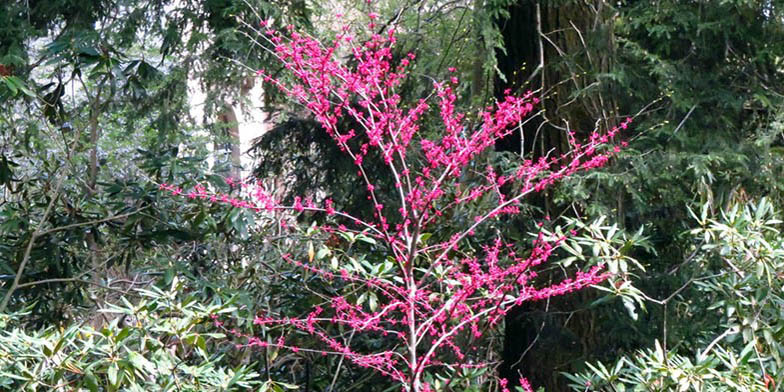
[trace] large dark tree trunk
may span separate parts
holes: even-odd
[[[526,82],[528,78],[535,77],[534,72],[540,72],[540,51],[538,47],[536,17],[536,0],[520,0],[509,8],[509,20],[499,21],[502,35],[504,39],[505,53],[499,51],[497,55],[499,70],[505,75],[506,80],[498,78],[495,83],[495,97],[501,99],[508,88],[518,93],[530,89]],[[508,379],[514,386],[518,385],[519,374],[525,375],[535,386],[541,385],[543,380],[536,376],[540,371],[547,372],[552,369],[541,369],[534,373],[525,359],[536,343],[536,332],[527,321],[527,315],[534,310],[534,306],[525,304],[511,310],[505,318],[504,343],[502,353],[502,364],[499,370],[499,376]],[[540,115],[526,124],[520,132],[511,135],[497,142],[495,150],[524,156],[535,154],[536,148],[535,140],[536,130],[541,128],[543,121]],[[539,198],[535,202],[539,207],[546,208],[545,198]],[[519,222],[512,221],[508,224],[519,224]]]
[[[567,151],[566,131],[575,131],[578,137],[599,127],[603,129],[614,125],[614,104],[599,93],[571,101],[570,94],[595,81],[587,80],[577,73],[577,69],[589,69],[595,72],[607,72],[612,52],[587,54],[594,49],[586,47],[585,37],[606,27],[607,9],[601,0],[589,5],[579,2],[552,2],[540,0],[519,0],[508,8],[510,18],[497,21],[504,40],[505,52],[497,51],[498,68],[505,75],[505,79],[497,78],[494,85],[496,98],[501,98],[508,88],[518,94],[533,90],[541,100],[536,117],[528,121],[521,131],[497,142],[496,150],[535,159],[545,155],[556,156]],[[569,390],[559,372],[572,370],[571,365],[594,348],[597,340],[593,331],[594,315],[587,312],[577,314],[569,313],[591,299],[591,293],[579,293],[545,302],[524,304],[510,311],[505,320],[504,344],[499,375],[509,380],[511,385],[517,385],[520,375],[526,376],[534,387],[544,387],[548,392]],[[555,206],[550,194],[544,193],[530,198],[527,202],[540,210],[538,218],[558,215],[565,206]],[[523,226],[525,222],[511,221],[507,224]],[[553,276],[555,282],[564,276]],[[612,48],[612,41],[607,41],[607,47]]]
[[[501,99],[505,91],[510,89],[514,92],[526,91],[529,86],[522,86],[539,64],[539,50],[536,37],[536,11],[535,0],[521,0],[509,7],[509,18],[498,22],[504,41],[505,52],[497,51],[498,68],[504,75],[506,80],[497,77],[494,85],[496,98]],[[496,142],[496,150],[523,154],[533,151],[533,143],[535,131],[541,124],[541,118],[537,116],[537,120],[528,123],[521,134],[514,134]]]

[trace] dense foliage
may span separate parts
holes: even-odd
[[[509,308],[499,330],[482,330],[481,350],[471,359],[491,366],[484,369],[443,366],[423,380],[435,390],[501,390],[500,377],[513,390],[521,375],[547,391],[578,390],[725,390],[774,391],[782,386],[782,250],[779,224],[784,198],[784,4],[780,0],[688,1],[521,0],[268,2],[259,0],[152,1],[20,0],[0,4],[0,252],[0,389],[177,390],[396,390],[395,382],[334,356],[309,351],[247,346],[248,336],[272,342],[281,335],[298,347],[317,347],[320,340],[289,326],[266,327],[252,322],[261,314],[307,316],[323,297],[354,289],[346,298],[365,311],[382,305],[383,297],[358,285],[339,285],[284,260],[308,260],[330,269],[334,259],[358,271],[390,272],[383,242],[369,235],[320,229],[327,223],[346,224],[322,211],[258,213],[208,201],[174,198],[159,189],[162,182],[190,189],[197,184],[234,199],[244,188],[225,177],[239,174],[235,124],[259,69],[287,86],[296,80],[280,66],[259,22],[280,30],[291,24],[320,41],[330,42],[343,33],[339,25],[366,26],[374,15],[374,31],[386,38],[393,29],[397,42],[388,55],[393,65],[415,52],[408,78],[395,88],[401,102],[415,103],[431,94],[434,80],[460,79],[452,88],[455,112],[470,112],[531,90],[540,103],[522,125],[473,159],[457,178],[462,190],[482,186],[489,166],[497,176],[512,176],[523,161],[572,152],[571,135],[581,144],[634,116],[634,129],[620,136],[626,144],[601,170],[575,173],[546,191],[521,200],[517,216],[504,216],[477,230],[460,252],[478,254],[499,236],[518,246],[521,255],[531,251],[531,232],[560,241],[549,266],[538,270],[537,287],[559,282],[588,266],[603,263],[613,275],[600,285],[568,295]],[[313,115],[266,82],[264,101],[274,126],[255,143],[251,182],[261,181],[283,205],[295,206],[297,196],[371,222],[378,203],[393,211],[400,207],[392,175],[377,178],[378,199],[369,203],[367,184]],[[477,198],[472,206],[450,211],[422,236],[423,243],[435,244],[472,225],[472,217],[498,201],[490,196]],[[336,327],[328,330],[366,353],[390,347],[391,341]],[[434,140],[444,129],[436,111],[421,116],[420,140]],[[368,174],[386,171],[381,154],[370,151],[364,160]],[[334,123],[337,130],[360,129],[360,122],[345,115]],[[344,50],[335,59],[351,68],[360,63]],[[477,129],[481,120],[467,115],[465,129]],[[356,149],[368,141],[363,134],[346,145]],[[496,194],[509,196],[515,188],[505,183]],[[468,340],[458,340],[458,350],[469,348]],[[419,165],[428,155],[412,155]]]

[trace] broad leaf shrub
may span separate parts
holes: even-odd
[[[784,322],[782,317],[784,281],[784,243],[779,228],[781,222],[767,198],[756,202],[737,203],[716,217],[711,217],[709,204],[705,204],[699,213],[691,214],[700,225],[686,233],[692,237],[696,252],[691,264],[682,267],[693,271],[692,277],[684,283],[684,290],[692,287],[712,305],[707,309],[690,309],[690,303],[680,303],[679,307],[695,313],[694,318],[718,317],[719,321],[714,330],[702,331],[705,338],[693,353],[679,345],[668,350],[657,340],[654,347],[620,359],[610,366],[599,363],[588,365],[588,370],[582,373],[567,376],[572,382],[572,390],[583,391],[780,391],[784,376],[782,357],[784,353]]]
[[[604,264],[611,275],[609,279],[593,287],[607,294],[591,303],[591,307],[619,299],[631,319],[638,320],[640,310],[645,311],[646,296],[634,284],[646,270],[640,261],[634,257],[634,252],[642,250],[651,254],[657,254],[649,238],[643,235],[644,227],[640,227],[636,232],[630,234],[616,224],[608,224],[606,215],[589,222],[567,217],[563,218],[565,226],[558,225],[552,231],[542,230],[552,239],[565,238],[560,247],[568,256],[557,261],[560,267],[567,268],[577,261],[591,265]],[[570,236],[566,238],[564,231],[570,231]]]
[[[196,296],[183,294],[189,290],[182,280],[175,279],[166,291],[153,286],[137,291],[141,298],[135,305],[123,298],[123,305],[112,305],[103,311],[111,321],[95,328],[85,323],[74,323],[64,329],[49,327],[35,332],[16,325],[23,315],[0,313],[0,390],[29,391],[64,391],[68,390],[107,391],[242,391],[254,388],[264,390],[281,386],[270,381],[264,382],[250,364],[233,365],[223,357],[226,351],[225,336],[212,328],[212,316],[237,310],[227,302],[202,305]]]
[[[362,243],[369,249],[367,255],[340,251],[340,245],[316,248],[309,241],[305,252],[281,254],[282,259],[302,270],[303,276],[318,276],[332,288],[315,294],[319,301],[303,314],[281,314],[272,309],[256,316],[253,323],[263,331],[260,335],[225,328],[239,342],[237,346],[339,356],[357,367],[371,369],[399,384],[404,391],[422,392],[436,389],[432,375],[446,369],[481,369],[491,365],[481,359],[482,337],[501,322],[511,306],[561,295],[602,282],[610,275],[598,264],[559,282],[537,282],[535,268],[546,262],[568,235],[546,236],[544,232],[536,234],[533,243],[524,245],[506,240],[500,231],[478,246],[469,246],[473,237],[505,217],[518,215],[525,197],[543,191],[565,177],[604,165],[621,147],[609,145],[630,120],[581,142],[569,134],[570,151],[560,156],[546,156],[536,160],[522,160],[514,170],[501,174],[493,166],[481,167],[478,157],[499,139],[512,134],[539,101],[530,92],[521,97],[509,95],[472,115],[455,110],[457,77],[433,84],[432,94],[406,104],[395,91],[409,76],[414,54],[394,57],[395,31],[390,28],[383,35],[375,33],[377,14],[370,13],[369,35],[354,34],[347,26],[327,45],[289,27],[286,32],[275,31],[262,20],[260,36],[291,76],[279,79],[259,70],[259,75],[306,108],[343,152],[351,156],[375,213],[363,218],[336,209],[334,201],[296,197],[291,205],[276,201],[262,184],[238,183],[245,197],[215,193],[202,186],[187,190],[171,184],[160,184],[161,189],[179,196],[245,208],[267,216],[276,216],[293,239],[303,234],[331,236],[347,244]],[[470,223],[456,232],[439,233],[456,211],[471,211]],[[311,213],[323,217],[323,223],[306,224],[307,231],[298,227]],[[322,344],[305,347],[299,344],[301,334],[313,336]],[[368,160],[382,160],[384,172],[366,170]],[[479,184],[463,185],[460,180],[469,173],[482,179]],[[437,126],[438,137],[422,136],[422,128]],[[355,126],[348,129],[336,125],[346,116]],[[228,320],[215,316],[215,324],[220,330]],[[506,379],[497,380],[500,391],[508,391]],[[356,344],[375,336],[377,344]],[[521,379],[523,390],[530,391],[527,380]],[[303,295],[311,295],[309,287],[303,286]],[[389,178],[394,186],[383,187]]]

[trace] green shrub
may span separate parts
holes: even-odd
[[[0,314],[0,363],[0,389],[32,391],[69,390],[112,391],[221,391],[244,390],[253,387],[263,389],[280,390],[280,386],[262,382],[252,363],[231,365],[237,359],[224,356],[222,348],[229,349],[226,338],[212,326],[211,315],[232,312],[231,301],[209,305],[200,304],[196,297],[186,295],[187,290],[183,282],[175,278],[168,291],[153,287],[137,290],[140,298],[135,305],[123,297],[121,305],[112,305],[101,311],[113,320],[98,328],[90,327],[88,322],[74,323],[64,329],[50,327],[34,332],[24,329],[17,325],[23,314]]]

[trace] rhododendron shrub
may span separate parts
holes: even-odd
[[[541,234],[529,244],[507,242],[500,233],[477,251],[465,244],[482,226],[502,217],[519,214],[524,197],[541,192],[572,173],[602,166],[619,147],[608,145],[629,120],[614,129],[594,133],[582,144],[570,133],[570,151],[563,155],[520,161],[518,167],[502,176],[494,167],[477,168],[476,159],[498,140],[516,131],[538,102],[531,92],[520,96],[509,95],[480,111],[471,123],[456,108],[458,77],[432,84],[432,94],[413,102],[404,102],[396,91],[409,77],[415,54],[394,58],[395,31],[359,37],[346,28],[328,45],[290,28],[285,32],[273,31],[263,21],[261,35],[289,74],[285,79],[258,72],[266,83],[271,83],[307,109],[340,148],[353,159],[375,214],[366,220],[336,209],[331,199],[318,204],[298,197],[289,205],[273,199],[263,186],[242,184],[246,197],[238,198],[212,193],[202,187],[187,191],[164,183],[161,188],[192,198],[204,199],[278,216],[287,211],[287,227],[293,227],[293,216],[305,212],[323,213],[331,223],[314,228],[320,232],[365,238],[387,253],[385,268],[361,268],[339,262],[323,263],[311,252],[301,257],[283,253],[283,259],[340,287],[350,286],[372,294],[374,303],[356,301],[356,293],[333,296],[304,315],[259,314],[253,322],[265,329],[286,325],[312,335],[323,343],[322,347],[296,347],[283,336],[268,341],[247,335],[246,345],[294,350],[318,350],[327,355],[339,355],[358,366],[372,369],[400,383],[405,391],[428,391],[435,387],[425,382],[425,375],[447,365],[460,368],[486,366],[471,355],[471,342],[498,326],[511,306],[561,295],[598,283],[608,276],[598,265],[558,283],[543,285],[536,283],[536,267],[547,262],[563,238],[546,238]],[[468,205],[484,206],[492,199],[491,208],[473,208],[474,215],[468,226],[452,233],[438,233],[441,240],[429,243],[424,235],[448,226],[449,212]],[[333,335],[329,327],[338,325],[354,334],[382,336],[396,343],[386,349],[372,352],[352,346],[346,334]],[[427,115],[438,120],[437,138],[423,137],[421,128]],[[366,170],[366,160],[383,159],[385,172]],[[468,170],[479,172],[481,181],[460,184]],[[382,195],[383,184],[391,178],[393,195]],[[381,203],[394,197],[395,206]],[[507,390],[506,380],[499,381],[502,390]],[[338,125],[352,123],[351,129]]]

